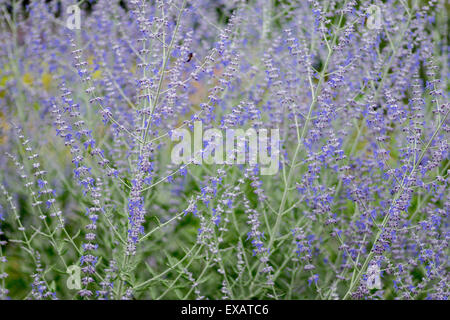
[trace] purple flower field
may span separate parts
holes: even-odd
[[[450,180],[449,27],[450,3],[446,0],[120,0],[0,0],[0,299],[152,299],[386,300],[445,300],[449,298]]]

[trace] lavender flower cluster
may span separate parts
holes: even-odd
[[[303,1],[231,0],[120,0],[49,1],[0,0],[0,299],[448,299],[450,291],[449,259],[450,157],[448,1],[444,0],[307,0]],[[178,129],[192,130],[197,120],[207,129],[278,129],[280,138],[279,171],[273,175],[260,175],[260,164],[172,163],[172,133]],[[79,29],[68,22],[79,18]]]

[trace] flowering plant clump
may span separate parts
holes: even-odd
[[[304,0],[215,0],[80,0],[42,1],[0,0],[0,299],[449,299],[449,269],[450,155],[448,2],[444,0]]]

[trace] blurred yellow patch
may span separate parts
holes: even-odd
[[[33,78],[31,74],[29,73],[25,73],[22,80],[23,80],[23,83],[30,86],[33,84]]]
[[[4,87],[5,86],[7,82],[11,77],[6,75],[6,76],[1,77],[0,80],[0,86]]]
[[[46,73],[43,73],[41,78],[42,84],[44,88],[44,89],[48,91],[51,87],[52,79],[52,75],[48,73],[44,72]]]
[[[10,78],[9,76],[4,76],[0,78],[0,98],[4,98],[6,94],[6,90],[2,89],[6,86],[6,84]],[[1,69],[0,72],[1,74]]]
[[[92,78],[96,80],[101,78],[102,76],[102,71],[100,70],[96,70],[94,73],[93,71]]]
[[[9,129],[9,125],[5,120],[4,114],[1,111],[0,113],[0,145],[5,143],[7,140],[7,136],[3,134]],[[1,95],[1,91],[0,93]]]

